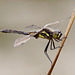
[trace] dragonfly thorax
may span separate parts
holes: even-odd
[[[45,28],[43,29],[37,33],[34,37],[36,38],[40,38],[49,39],[47,40],[52,39],[53,35],[52,36],[53,32],[48,29]]]

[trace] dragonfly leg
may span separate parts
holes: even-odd
[[[63,37],[60,39],[59,40],[63,41],[61,40],[67,38],[68,37]]]
[[[62,41],[62,39],[57,40],[57,39],[54,38],[55,41],[58,42]]]
[[[62,38],[57,40],[57,39],[54,38],[54,40],[58,42],[63,41],[61,40],[68,37],[62,37]]]
[[[59,46],[55,47],[55,43],[54,43],[53,39],[51,40],[50,49],[53,50],[59,48],[61,47]],[[53,49],[52,47],[53,45]]]
[[[51,63],[52,65],[52,62],[47,52],[48,47],[50,43],[50,39],[49,42],[48,42],[44,51],[45,54]]]

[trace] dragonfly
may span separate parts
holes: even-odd
[[[31,25],[24,28],[32,28],[37,29],[39,30],[26,32],[22,31],[9,29],[1,30],[0,32],[5,33],[14,33],[26,35],[17,39],[16,40],[14,44],[14,47],[16,47],[20,45],[21,45],[29,40],[30,40],[31,37],[35,37],[36,39],[41,38],[49,40],[48,41],[48,42],[45,48],[44,52],[47,57],[51,63],[52,65],[52,61],[47,52],[49,45],[50,43],[50,50],[53,50],[58,48],[61,46],[57,46],[56,48],[54,41],[58,42],[62,41],[63,38],[61,38],[62,34],[63,33],[59,30],[50,28],[50,27],[60,23],[60,22],[64,22],[66,20],[70,18],[69,16],[68,18],[58,21],[52,22],[47,24],[42,28],[35,25]]]

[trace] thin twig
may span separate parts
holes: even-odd
[[[64,44],[66,40],[66,38],[63,39],[58,52],[56,56],[52,65],[47,75],[51,75],[52,72],[57,60],[61,51]],[[75,18],[75,8],[74,10],[71,17],[68,25],[65,33],[65,37],[67,37],[69,33],[70,30]]]

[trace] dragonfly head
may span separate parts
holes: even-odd
[[[61,39],[60,38],[62,35],[61,31],[57,31],[53,32],[53,38],[57,39]]]

